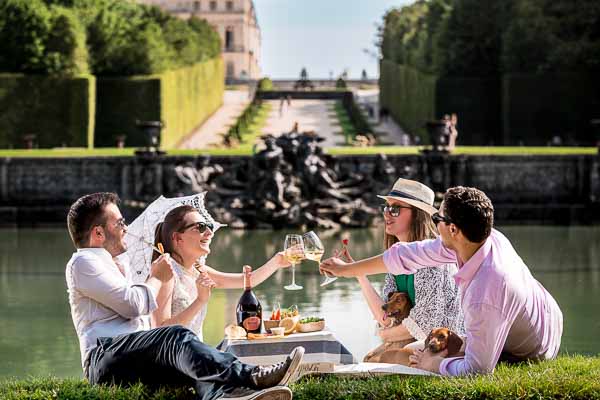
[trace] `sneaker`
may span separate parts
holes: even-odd
[[[258,388],[266,388],[276,386],[284,386],[288,384],[291,378],[298,369],[305,351],[306,350],[300,346],[293,349],[293,350],[287,358],[286,361],[266,366],[257,366],[251,374],[251,378],[254,385]]]
[[[259,390],[254,390],[247,388],[238,388],[227,394],[221,397],[221,399],[240,400],[292,400],[292,393],[290,389],[284,386],[276,386],[270,388]]]

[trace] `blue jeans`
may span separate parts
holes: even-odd
[[[87,379],[92,384],[130,384],[141,382],[150,386],[165,385],[191,386],[195,388],[199,399],[206,400],[216,399],[238,387],[254,388],[251,379],[251,372],[254,366],[242,363],[233,354],[221,352],[201,342],[193,332],[181,326],[170,326],[113,337],[103,337],[98,339],[98,345],[89,355],[87,361]]]

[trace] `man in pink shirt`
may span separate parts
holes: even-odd
[[[389,272],[393,274],[411,274],[421,268],[455,262],[460,268],[454,278],[462,294],[461,302],[465,320],[465,328],[467,335],[464,357],[445,358],[446,352],[434,354],[427,350],[417,352],[410,358],[413,366],[445,375],[455,376],[492,373],[499,360],[541,360],[555,358],[559,350],[563,327],[562,313],[556,301],[532,275],[507,238],[493,227],[493,205],[483,192],[475,188],[455,187],[447,190],[439,211],[432,217],[438,228],[440,235],[437,239],[408,243],[398,243],[379,256],[349,264],[335,258],[325,260],[320,267],[322,271],[338,276],[348,277]]]

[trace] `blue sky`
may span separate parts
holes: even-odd
[[[310,78],[328,78],[331,70],[336,78],[347,68],[351,78],[359,78],[365,68],[369,77],[375,77],[379,74],[376,60],[364,53],[364,47],[375,52],[376,26],[381,24],[383,15],[389,8],[409,3],[409,0],[254,0],[262,36],[262,56],[261,67],[264,75],[273,78],[298,78],[302,67],[306,67]]]

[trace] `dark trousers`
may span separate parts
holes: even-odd
[[[91,384],[130,384],[140,382],[150,385],[182,385],[194,387],[200,400],[216,399],[238,387],[253,387],[250,377],[253,366],[240,362],[233,354],[220,352],[200,341],[193,332],[181,326],[170,326],[114,337],[98,338],[98,346],[90,354],[87,361],[87,378]]]

